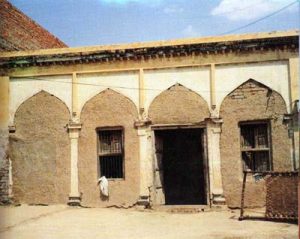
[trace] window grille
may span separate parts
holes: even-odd
[[[123,178],[124,175],[123,170],[123,130],[119,128],[108,129],[98,129],[98,153],[100,173],[101,176],[105,176],[107,178]]]
[[[260,123],[250,122],[245,123],[240,123],[241,137],[241,148],[242,158],[244,165],[245,170],[249,169],[253,171],[267,171],[271,170],[271,161],[270,163],[271,156],[269,130],[269,126],[267,122]]]

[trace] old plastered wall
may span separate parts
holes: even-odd
[[[97,206],[116,205],[120,206],[125,205],[132,205],[138,200],[139,194],[139,143],[137,131],[134,127],[134,122],[138,117],[137,109],[132,101],[119,93],[108,89],[98,94],[88,101],[84,106],[81,113],[81,119],[82,127],[79,142],[79,160],[78,164],[79,172],[79,189],[82,194],[82,205]],[[96,127],[106,127],[120,126],[124,127],[124,175],[124,179],[109,180],[109,200],[101,199],[99,187],[97,181],[99,177],[97,170],[98,165],[97,158],[97,138]]]
[[[153,124],[172,124],[195,123],[199,123],[203,121],[207,117],[209,117],[209,113],[208,106],[205,100],[199,95],[183,86],[176,84],[156,97],[152,103],[149,108],[149,117]]]
[[[239,207],[240,203],[242,183],[243,173],[242,175],[243,168],[240,149],[240,130],[238,124],[241,121],[262,120],[269,119],[271,124],[272,161],[274,170],[283,170],[287,171],[292,169],[290,157],[290,144],[287,127],[283,122],[283,115],[287,113],[287,107],[285,102],[281,95],[275,91],[253,80],[249,80],[230,93],[224,100],[221,106],[220,115],[224,121],[222,129],[220,145],[221,153],[221,166],[224,192],[228,206],[233,207]],[[265,203],[265,189],[263,186],[264,183],[255,183],[253,179],[249,176],[247,186],[245,206],[263,206]]]
[[[41,91],[21,104],[15,115],[14,122],[16,128],[16,132],[10,135],[10,157],[12,161],[13,181],[13,189],[14,201],[25,203],[66,203],[68,199],[68,195],[70,186],[70,150],[68,134],[65,127],[69,120],[70,114],[66,105],[60,100],[54,96],[44,91]]]

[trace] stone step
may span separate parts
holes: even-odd
[[[209,211],[212,209],[207,205],[159,205],[161,206],[157,206],[153,207],[154,210],[167,212],[170,213],[185,213],[189,214],[194,213],[199,213]]]

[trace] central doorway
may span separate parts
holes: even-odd
[[[174,129],[156,130],[155,132],[156,158],[158,161],[156,169],[159,172],[157,176],[161,182],[162,191],[166,205],[202,205],[207,204],[205,169],[203,139],[204,129],[197,128],[195,129]]]

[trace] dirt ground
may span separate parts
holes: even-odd
[[[185,214],[181,213],[172,213],[154,210],[140,211],[133,209],[93,208],[85,208],[69,207],[64,205],[46,206],[36,206],[22,205],[20,206],[0,207],[0,239],[13,239],[29,238],[33,239],[40,238],[46,239],[63,238],[101,238],[110,239],[137,238],[141,239],[152,238],[156,239],[197,238],[216,238],[220,239],[255,238],[289,239],[298,238],[298,229],[297,225],[288,223],[281,223],[262,221],[237,221],[238,217],[239,211],[224,210]]]

